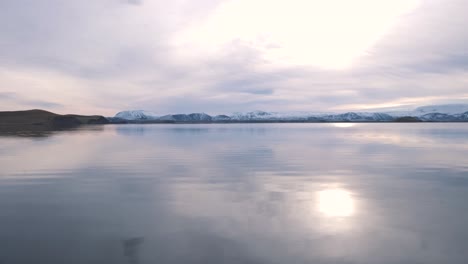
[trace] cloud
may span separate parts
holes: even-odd
[[[8,100],[13,98],[17,95],[13,92],[0,92],[0,100]]]
[[[285,44],[267,35],[258,34],[273,26],[283,27],[276,36],[294,31],[294,40],[300,40],[319,30],[332,32],[335,27],[328,23],[314,28],[307,9],[295,16],[300,9],[274,9],[283,15],[269,20],[270,24],[257,21],[251,28],[232,25],[221,27],[211,24],[220,20],[220,15],[235,16],[235,1],[211,0],[190,1],[132,0],[88,0],[69,2],[54,0],[35,1],[29,0],[5,0],[0,3],[0,81],[0,100],[5,101],[9,91],[14,91],[22,100],[8,99],[9,104],[2,107],[24,108],[33,106],[69,112],[112,114],[120,110],[145,108],[157,112],[212,112],[254,110],[258,109],[283,111],[292,110],[324,111],[362,106],[410,103],[420,104],[458,101],[466,97],[468,55],[465,48],[468,32],[464,27],[468,19],[463,12],[468,6],[463,0],[425,0],[411,12],[402,14],[363,52],[353,58],[350,66],[342,69],[332,69],[313,63],[293,63],[281,57],[269,56],[284,52]],[[303,58],[327,60],[326,45],[318,46],[311,42],[302,50]],[[295,0],[298,4],[319,6],[325,3],[340,4],[340,0],[307,2]],[[262,6],[244,5],[250,15],[263,11]],[[353,43],[343,40],[333,44],[337,51]],[[215,42],[209,29],[225,30]],[[280,1],[279,6],[287,7],[293,4]],[[249,20],[234,16],[240,24]],[[347,35],[348,40],[359,36]],[[145,6],[136,9],[134,5]]]
[[[127,0],[129,4],[137,5],[141,5],[143,2],[143,0]]]
[[[59,108],[63,107],[63,105],[58,103],[46,101],[30,100],[26,100],[28,101],[24,101],[23,104],[28,104],[35,107],[48,109],[49,108]]]
[[[50,101],[38,100],[20,96],[16,93],[12,92],[0,92],[0,102],[2,105],[2,110],[7,110],[22,109],[19,107],[25,107],[29,109],[36,108],[43,108],[45,109],[54,108],[58,109],[63,108],[63,105],[55,102]]]

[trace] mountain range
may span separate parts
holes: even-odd
[[[118,113],[113,117],[108,118],[110,122],[115,123],[229,123],[252,122],[468,122],[468,104],[450,104],[446,105],[437,105],[421,106],[409,111],[378,111],[374,112],[362,111],[339,113],[301,112],[267,112],[263,111],[239,112],[227,115],[211,115],[204,113],[178,114],[172,114],[162,115],[147,111],[141,110],[122,111]]]
[[[134,123],[138,124],[153,123],[261,123],[302,122],[300,123],[313,122],[468,122],[468,104],[436,105],[424,106],[405,111],[383,111],[367,112],[361,111],[341,113],[297,112],[267,112],[263,111],[241,112],[225,115],[210,115],[205,113],[175,114],[161,115],[146,111],[139,110],[133,111],[123,111],[118,113],[113,117],[73,115],[62,115],[42,110],[12,111],[4,112],[0,112],[0,134],[4,132],[9,133],[13,131],[41,131],[58,130],[72,128],[82,125],[121,124]]]

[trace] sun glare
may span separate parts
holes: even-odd
[[[333,123],[332,126],[339,128],[347,128],[354,127],[358,124],[354,123]]]
[[[178,43],[188,43],[195,44],[206,51],[212,51],[234,42],[249,46],[261,51],[265,59],[276,64],[312,65],[323,68],[338,69],[345,68],[351,65],[356,58],[361,55],[387,32],[398,19],[402,15],[412,11],[419,5],[420,0],[283,0],[279,1],[261,0],[231,0],[221,5],[213,14],[200,24],[196,25],[180,35],[177,39]]]
[[[318,192],[318,208],[321,213],[327,216],[334,217],[348,217],[353,215],[355,207],[353,198],[349,192],[341,189],[329,189]]]

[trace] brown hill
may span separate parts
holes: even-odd
[[[109,122],[105,117],[96,115],[91,116],[75,115],[61,115],[43,110],[36,110],[16,111],[8,111],[0,112],[0,130],[39,130],[71,128],[82,125],[93,124],[106,124]]]

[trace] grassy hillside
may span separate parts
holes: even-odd
[[[102,116],[63,115],[61,115],[42,110],[28,110],[24,111],[10,111],[0,112],[0,130],[36,130],[59,129],[75,127],[77,126],[91,124],[104,124],[108,123],[108,120]]]
[[[0,112],[0,125],[25,124],[31,124],[48,122],[58,115],[54,113],[42,110],[28,110],[26,111],[14,111]]]

